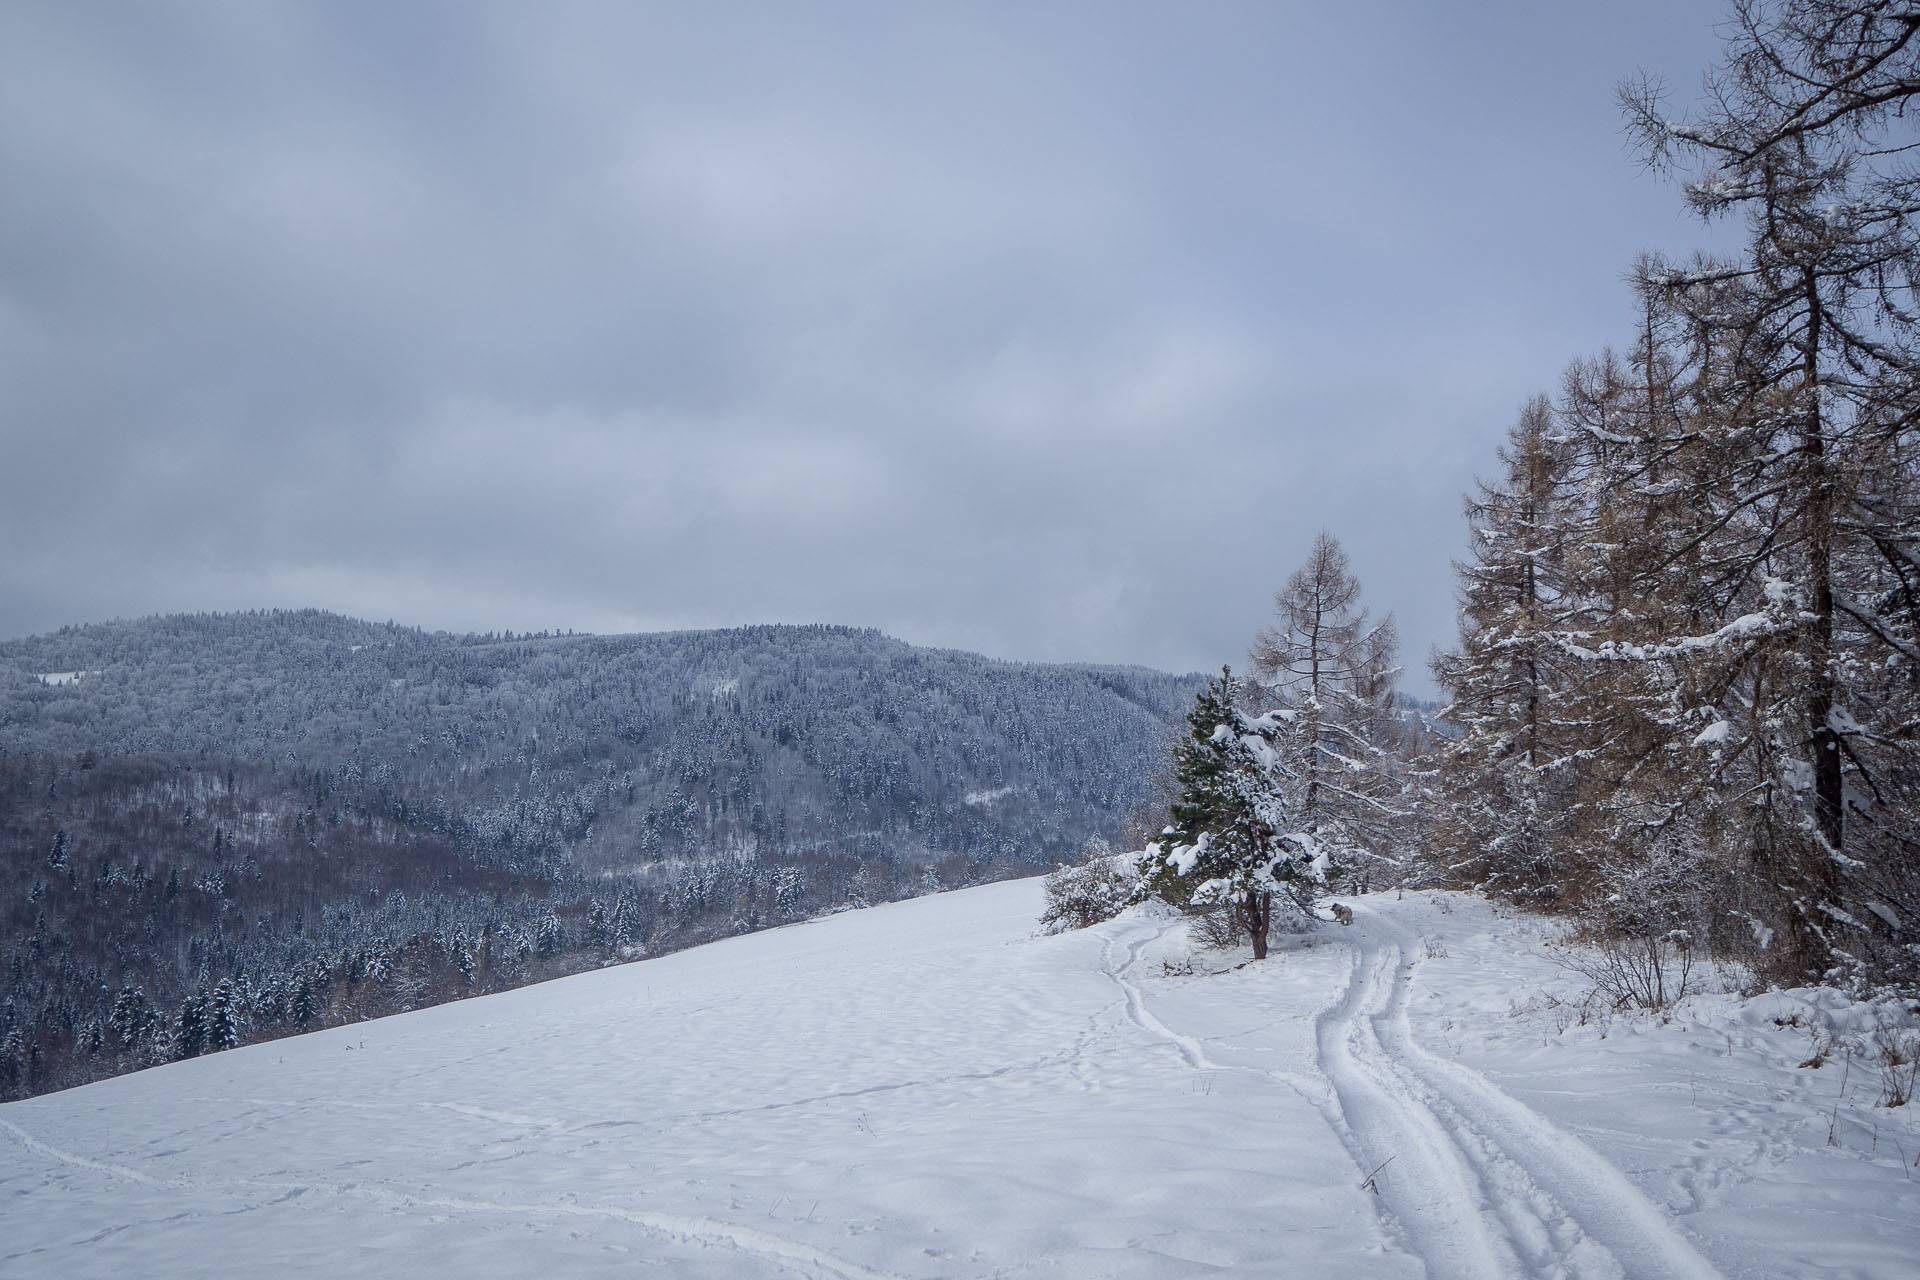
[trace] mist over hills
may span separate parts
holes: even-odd
[[[1093,836],[1112,836],[1140,802],[1199,679],[1136,668],[1012,663],[908,645],[867,629],[792,625],[650,635],[451,635],[303,611],[169,616],[70,628],[0,644],[0,932],[10,980],[0,1019],[0,1090],[10,1097],[169,1057],[517,983],[860,903],[1045,869]]]

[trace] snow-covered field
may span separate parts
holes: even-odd
[[[505,994],[204,1058],[0,1108],[0,1276],[315,1275],[1026,1276],[1913,1277],[1920,1269],[1920,1136],[1911,1108],[1876,1108],[1877,1078],[1864,1063],[1807,1069],[1813,1010],[1797,995],[1692,999],[1673,1016],[1578,1020],[1568,1002],[1582,986],[1541,950],[1542,926],[1463,897],[1360,898],[1353,928],[1329,927],[1258,964],[1216,973],[1238,957],[1190,953],[1180,922],[1139,913],[1075,935],[1034,937],[1039,882],[1027,880],[884,906]]]

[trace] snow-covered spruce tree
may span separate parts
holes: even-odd
[[[1288,754],[1284,768],[1299,782],[1291,822],[1352,865],[1392,862],[1384,854],[1396,824],[1407,815],[1402,799],[1405,781],[1392,747],[1400,728],[1393,701],[1397,674],[1397,630],[1391,614],[1374,624],[1361,604],[1361,587],[1339,542],[1324,530],[1316,537],[1306,561],[1275,596],[1276,623],[1257,635],[1250,656],[1262,700],[1286,712],[1290,730],[1276,746]]]
[[[196,992],[185,997],[175,1018],[171,1052],[173,1059],[180,1060],[198,1056],[207,1050],[207,998],[203,992]]]
[[[232,980],[223,978],[214,987],[206,998],[203,1016],[203,1051],[212,1052],[235,1048],[244,1041],[246,1033],[246,1019],[242,992]]]
[[[1155,897],[1185,908],[1228,907],[1245,931],[1256,959],[1265,959],[1276,899],[1307,915],[1337,867],[1314,833],[1302,825],[1307,777],[1299,770],[1301,716],[1288,708],[1252,715],[1240,709],[1242,685],[1225,667],[1220,676],[1199,693],[1187,718],[1189,731],[1174,747],[1176,794],[1162,838],[1136,855],[1135,902]]]

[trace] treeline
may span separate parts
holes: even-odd
[[[1695,116],[1671,118],[1656,86],[1629,86],[1622,98],[1647,158],[1682,175],[1687,202],[1705,217],[1739,219],[1745,239],[1737,254],[1678,263],[1645,258],[1632,273],[1640,320],[1628,347],[1571,365],[1556,396],[1527,404],[1500,454],[1501,470],[1468,501],[1473,552],[1460,569],[1461,647],[1434,663],[1461,734],[1440,756],[1427,838],[1446,874],[1517,900],[1586,914],[1610,935],[1738,953],[1772,981],[1920,988],[1920,430],[1920,298],[1915,297],[1920,187],[1907,104],[1920,90],[1920,25],[1905,4],[1785,0],[1735,4],[1726,59]]]
[[[1113,834],[1144,792],[1151,762],[1194,681],[1136,669],[1031,666],[909,647],[869,631],[818,627],[615,638],[444,636],[306,612],[163,618],[85,628],[0,645],[0,1098],[21,1096],[230,1045],[432,1004],[857,905],[1045,869],[1090,838]]]

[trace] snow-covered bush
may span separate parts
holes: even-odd
[[[1229,950],[1246,942],[1246,929],[1237,912],[1228,906],[1219,906],[1212,909],[1193,913],[1188,924],[1188,935],[1195,947],[1211,950]]]
[[[1633,937],[1606,934],[1595,945],[1570,948],[1559,953],[1559,964],[1593,983],[1592,993],[1614,1010],[1633,1008],[1658,1011],[1685,997],[1693,978],[1697,955],[1690,936],[1681,930]]]
[[[1891,1108],[1904,1106],[1912,1100],[1916,1086],[1920,1081],[1920,1031],[1912,1027],[1883,1026],[1874,1033],[1871,1046],[1873,1062],[1878,1070],[1881,1090],[1880,1105]]]
[[[1095,836],[1083,850],[1086,859],[1078,865],[1060,866],[1045,878],[1046,906],[1040,921],[1045,932],[1055,933],[1084,928],[1111,918],[1127,905],[1136,881],[1129,855],[1113,855],[1106,841]]]

